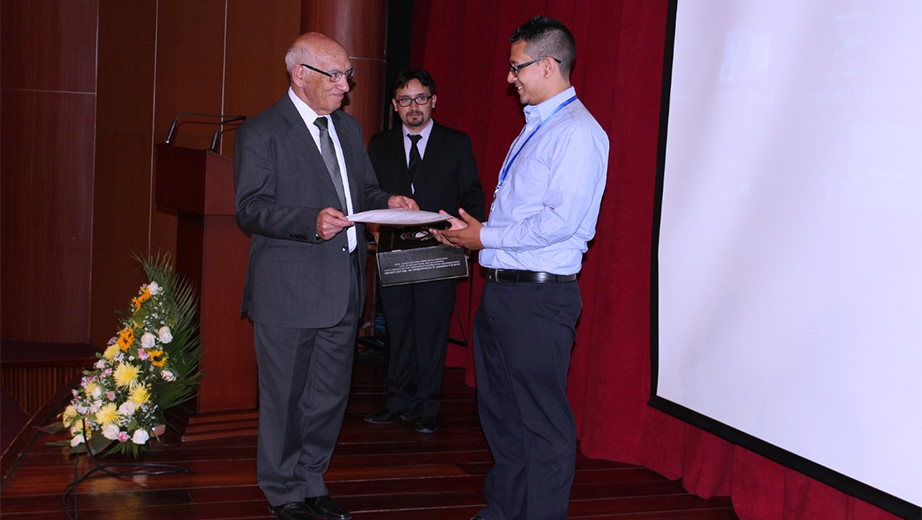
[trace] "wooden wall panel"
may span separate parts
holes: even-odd
[[[100,0],[97,92],[98,96],[97,127],[103,130],[151,133],[154,102],[154,89],[157,15],[157,0],[135,0],[128,2],[121,0]]]
[[[0,199],[0,251],[2,298],[0,305],[0,337],[19,338],[40,341],[85,342],[89,336],[90,256],[95,106],[95,84],[96,0],[19,1],[1,0],[0,5],[0,60],[4,67],[0,83],[0,124],[2,195]]]
[[[92,269],[93,277],[90,343],[104,346],[117,330],[116,311],[125,312],[144,279],[139,263],[132,258],[132,253],[144,256],[148,251],[152,204],[151,145],[151,133],[114,131],[101,129],[97,131],[96,194],[93,226],[94,236]]]
[[[26,89],[74,92],[93,92],[95,88],[95,65],[97,0],[3,0],[0,4],[0,19],[2,26],[0,33],[0,60],[4,66],[0,86],[5,89]]]
[[[305,33],[309,30],[318,31],[334,38],[342,44],[351,57],[383,60],[385,57],[387,0],[303,0],[302,27]]]
[[[384,61],[370,60],[361,60],[351,59],[352,66],[356,69],[356,73],[351,83],[351,88],[348,94],[344,109],[348,113],[358,119],[361,124],[366,147],[371,136],[383,130],[382,92],[384,91],[385,71],[386,65]]]
[[[223,89],[225,57],[226,0],[199,0],[192,2],[177,0],[160,0],[158,11],[154,128],[155,143],[164,141],[173,118],[180,112],[221,113],[223,106]],[[176,251],[176,232],[178,223],[175,212],[155,205],[151,215],[150,246],[153,251]],[[201,150],[210,146],[216,121],[190,118],[180,123],[173,144]],[[258,44],[259,39],[253,38],[253,43]]]
[[[116,330],[117,318],[116,311],[124,311],[143,280],[139,265],[131,256],[132,252],[143,256],[149,250],[152,203],[152,157],[157,0],[138,0],[128,3],[121,0],[101,0],[99,18],[97,134],[94,193],[92,287],[90,342],[96,345],[104,345]]]
[[[2,337],[54,342],[86,342],[89,335],[90,261],[95,97],[90,94],[4,90],[0,102],[0,130],[4,152],[0,161],[2,172],[2,302]]]
[[[357,119],[362,127],[366,146],[371,136],[383,128],[382,92],[384,87],[385,68],[387,0],[303,0],[301,27],[303,32],[317,31],[332,37],[341,43],[348,53],[356,74],[343,110]]]
[[[277,0],[272,3],[273,9],[267,9],[266,5],[248,0],[228,0],[227,63],[225,77],[225,113],[252,116],[262,111],[282,98],[289,86],[289,79],[283,60],[287,50],[300,34],[300,20],[301,0]],[[224,133],[223,146],[218,150],[224,155],[233,156],[234,131]]]
[[[156,68],[156,92],[155,137],[158,142],[164,141],[173,117],[181,112],[220,113],[223,106],[223,80],[225,57],[225,0],[198,0],[194,2],[171,0],[159,2]],[[195,122],[195,118],[189,118],[186,123],[181,123],[174,144],[191,148],[203,149],[209,147],[214,127],[213,121]],[[255,45],[259,44],[259,40],[255,37],[250,41]]]

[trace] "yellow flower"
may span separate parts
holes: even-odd
[[[108,360],[112,360],[118,352],[120,348],[118,344],[113,344],[108,346],[105,350],[103,354],[104,358]]]
[[[164,352],[163,350],[152,350],[148,352],[152,363],[154,366],[162,368],[165,364],[168,356]]]
[[[146,386],[142,385],[138,385],[131,389],[129,396],[129,401],[130,401],[138,406],[148,401],[150,395],[148,390]]]
[[[142,303],[143,303],[150,299],[152,295],[148,287],[144,285],[141,289],[141,294],[131,300],[134,306],[134,312],[140,309]]]
[[[117,420],[118,416],[117,409],[114,403],[109,403],[104,405],[97,411],[95,415],[97,423],[104,426],[104,425],[113,424]]]
[[[78,419],[79,415],[73,405],[68,405],[64,411],[62,415],[62,422],[65,427],[69,427],[73,426]]]
[[[135,383],[139,374],[139,368],[128,363],[123,363],[116,368],[113,375],[116,385],[123,388],[128,387]]]
[[[123,352],[127,352],[132,343],[134,343],[134,330],[130,327],[126,327],[118,332],[118,346]]]
[[[119,332],[117,344],[122,351],[127,351],[131,345],[134,341],[134,331],[131,327],[126,327]]]

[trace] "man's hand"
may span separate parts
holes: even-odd
[[[414,200],[410,198],[405,196],[393,195],[388,200],[388,208],[393,209],[418,210],[420,209],[418,205]]]
[[[484,247],[480,239],[480,231],[483,226],[478,220],[463,210],[459,208],[459,212],[463,220],[452,217],[447,221],[451,224],[451,228],[447,230],[441,230],[431,229],[436,239],[440,242],[457,248],[464,247],[470,250],[482,250]],[[450,215],[443,210],[439,210],[441,215]]]
[[[330,240],[345,228],[355,224],[347,219],[341,211],[331,207],[323,208],[318,214],[316,225],[316,233],[322,240]]]

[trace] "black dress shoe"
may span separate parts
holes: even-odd
[[[328,520],[348,520],[352,518],[350,513],[343,508],[328,495],[316,497],[310,497],[305,499],[304,503],[311,514],[316,518]]]
[[[388,424],[396,422],[400,418],[401,414],[389,410],[385,408],[385,409],[379,412],[369,414],[364,418],[365,422],[373,424]]]
[[[306,504],[302,502],[294,502],[277,506],[270,506],[269,510],[276,516],[278,520],[312,520],[311,513]]]
[[[438,428],[437,420],[436,417],[428,416],[422,416],[418,418],[415,427],[416,431],[421,433],[428,434],[434,433]]]

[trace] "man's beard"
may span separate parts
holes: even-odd
[[[419,127],[424,125],[425,119],[422,113],[419,112],[407,113],[407,119],[406,123],[408,127],[412,127],[414,128]]]

